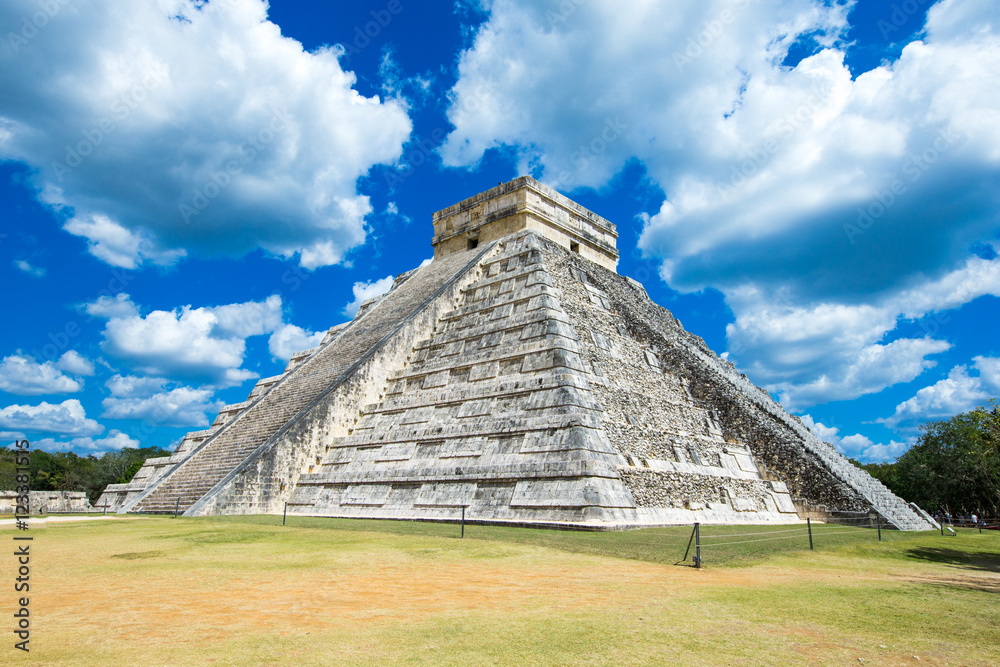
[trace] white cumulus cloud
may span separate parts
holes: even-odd
[[[110,265],[130,269],[135,268],[145,261],[160,265],[171,265],[187,253],[182,249],[166,250],[159,248],[153,236],[144,230],[133,231],[112,220],[105,215],[95,213],[85,217],[75,217],[67,221],[63,228],[71,234],[87,238],[89,252],[99,259]]]
[[[313,348],[319,345],[325,335],[325,331],[313,333],[294,325],[289,324],[277,329],[269,338],[269,350],[273,358],[287,361],[297,352]]]
[[[104,408],[102,417],[110,419],[130,419],[141,420],[158,425],[201,427],[208,426],[210,422],[208,413],[217,413],[224,404],[222,401],[211,401],[213,391],[183,386],[145,396],[122,397],[113,395],[101,401]],[[121,383],[116,389],[121,390]]]
[[[105,452],[117,450],[124,448],[140,448],[140,442],[128,435],[117,430],[111,430],[106,437],[101,438],[81,437],[68,440],[58,440],[51,438],[44,438],[32,442],[32,447],[44,451],[82,451],[88,454],[100,455]]]
[[[35,277],[44,277],[46,270],[40,267],[35,267],[25,260],[16,260],[14,263],[18,269]]]
[[[1000,296],[1000,259],[969,258],[958,268],[934,280],[857,305],[822,301],[797,306],[780,291],[767,293],[748,283],[726,297],[737,318],[727,328],[729,358],[781,396],[784,405],[793,410],[832,400],[847,400],[878,391],[893,384],[911,381],[936,363],[928,357],[950,349],[949,342],[933,337],[947,332],[951,316],[946,312],[984,295]],[[922,338],[902,338],[885,342],[900,321],[916,321],[927,334]]]
[[[869,438],[860,434],[841,436],[837,427],[829,427],[820,422],[815,422],[809,414],[800,416],[803,422],[818,438],[834,445],[839,452],[862,463],[885,462],[893,461],[907,451],[914,444],[915,439],[900,441],[891,440],[888,444],[875,443]]]
[[[17,354],[6,357],[0,362],[0,391],[18,395],[32,395],[74,393],[83,390],[84,381],[66,375],[63,371],[76,375],[92,375],[94,371],[93,364],[74,351],[68,351],[56,362],[48,361],[41,363],[30,357]]]
[[[951,417],[984,404],[990,399],[1000,397],[1000,358],[978,356],[973,358],[975,369],[980,373],[976,376],[970,376],[968,367],[964,365],[955,366],[946,378],[917,391],[913,397],[897,405],[894,414],[887,418],[878,421],[892,427],[915,428],[920,422]]]
[[[127,294],[120,294],[114,298],[105,296],[83,307],[90,314],[108,319],[103,334],[102,350],[110,357],[122,362],[140,375],[116,375],[107,382],[113,401],[105,404],[106,415],[122,415],[129,411],[147,416],[154,408],[183,416],[169,418],[174,422],[197,425],[203,422],[204,416],[194,416],[209,409],[211,390],[239,384],[258,375],[241,367],[245,360],[247,337],[269,335],[269,351],[275,358],[287,360],[294,352],[316,346],[323,338],[325,331],[314,333],[284,321],[281,296],[273,295],[262,301],[203,307],[184,306],[170,311],[156,310],[144,315]],[[197,390],[183,385],[196,384]]]
[[[115,299],[96,302],[87,306],[88,312],[109,318],[104,330],[102,348],[108,355],[126,363],[132,368],[153,376],[197,380],[217,386],[232,386],[258,375],[241,368],[244,360],[247,337],[270,333],[282,326],[282,304],[280,296],[274,295],[264,301],[196,308],[187,306],[171,311],[156,310],[144,316],[140,314],[125,294]]]
[[[84,306],[85,312],[95,317],[112,318],[123,318],[138,315],[138,308],[131,300],[130,295],[124,293],[120,293],[115,296],[102,295],[95,301]]]
[[[132,376],[116,374],[104,384],[109,390],[112,397],[121,398],[147,398],[162,391],[164,386],[169,381],[165,378]]]
[[[340,262],[347,251],[365,241],[364,219],[372,210],[368,197],[358,193],[357,182],[375,164],[392,164],[399,158],[412,126],[402,101],[361,96],[354,88],[356,76],[340,67],[338,47],[307,51],[267,19],[268,4],[262,0],[126,2],[93,0],[85,4],[65,3],[29,41],[5,38],[0,46],[0,158],[28,164],[41,201],[72,216],[64,229],[87,239],[90,253],[111,265],[129,268],[145,264],[171,264],[188,253],[239,255],[260,247],[311,268]],[[11,0],[0,5],[0,24],[13,27],[40,10],[36,0]]]
[[[95,366],[92,362],[74,350],[70,350],[62,355],[55,365],[58,369],[75,375],[84,376],[92,376],[95,372]]]
[[[392,286],[395,277],[391,275],[378,280],[367,282],[363,281],[354,283],[352,288],[354,299],[345,306],[342,311],[344,315],[353,318],[357,313],[364,302],[369,299],[380,296],[389,291]]]
[[[206,426],[223,405],[223,401],[212,401],[213,390],[180,386],[164,378],[116,374],[105,383],[111,394],[102,401],[104,418],[142,420],[156,425],[202,427]]]
[[[660,263],[660,275],[672,288],[685,292],[713,288],[723,293],[737,320],[729,327],[729,358],[795,408],[872,393],[919,376],[950,343],[935,338],[940,322],[930,322],[928,336],[908,339],[893,334],[898,323],[957,308],[984,294],[1000,295],[1000,261],[971,256],[970,247],[993,238],[1000,220],[1000,22],[990,0],[943,0],[930,9],[922,38],[906,45],[898,59],[854,77],[845,64],[844,42],[851,4],[798,0],[752,3],[739,0],[681,0],[669,3],[538,3],[525,0],[482,2],[488,16],[461,57],[448,116],[455,128],[440,151],[446,166],[474,166],[491,147],[514,149],[521,169],[564,191],[605,186],[631,160],[640,160],[650,180],[665,193],[661,205],[644,218],[639,248]],[[783,64],[791,44],[812,44],[814,53],[791,66]]]
[[[58,404],[43,402],[37,405],[11,405],[0,409],[0,428],[26,432],[37,432],[86,437],[101,433],[105,429],[99,423],[86,417],[85,411],[79,400],[70,399]]]

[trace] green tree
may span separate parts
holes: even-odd
[[[941,510],[954,514],[985,513],[992,515],[1000,515],[1000,405],[994,399],[990,404],[945,420],[930,422],[921,427],[922,433],[917,443],[894,464],[895,477],[890,488],[905,499],[913,501],[930,511]]]
[[[30,489],[40,491],[57,490],[56,486],[65,471],[63,462],[51,453],[39,450],[31,450],[29,458]]]
[[[894,491],[899,488],[899,482],[897,466],[896,462],[886,463],[869,463],[865,464],[853,459],[849,459],[853,464],[869,473],[874,478],[881,482],[889,489]]]
[[[92,502],[96,501],[108,484],[129,482],[147,458],[169,456],[170,452],[157,447],[139,449],[129,448],[107,452],[99,457],[93,455],[82,457],[72,452],[47,452],[40,450],[31,450],[29,458],[30,489],[39,491],[50,490],[85,491]],[[7,490],[15,488],[14,451],[4,447],[0,452],[0,489]]]
[[[16,488],[16,474],[15,455],[13,450],[8,448],[0,448],[0,490],[10,490]]]
[[[95,460],[95,472],[85,490],[93,503],[95,503],[107,485],[117,483],[127,483],[142,466],[146,459],[167,456],[172,452],[157,447],[141,448],[142,449],[128,448],[106,452],[103,456]]]
[[[124,484],[130,482],[135,475],[141,468],[146,460],[137,460],[132,463],[123,475],[116,480],[116,483]]]

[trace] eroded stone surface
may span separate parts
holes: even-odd
[[[172,511],[177,505],[188,514],[278,512],[286,504],[290,513],[353,517],[455,519],[465,509],[469,519],[547,524],[565,522],[605,527],[691,522],[752,523],[799,521],[792,498],[841,510],[865,510],[873,506],[899,528],[927,528],[927,521],[812,433],[649,299],[641,285],[615,273],[614,226],[530,179],[519,179],[435,214],[435,261],[398,277],[388,294],[366,303],[352,322],[332,327],[319,347],[293,355],[283,375],[259,381],[246,402],[225,407],[209,430],[190,434],[171,457],[149,461],[130,484],[110,486],[100,501],[125,510]],[[507,230],[515,213],[529,222]]]

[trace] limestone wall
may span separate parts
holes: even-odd
[[[30,491],[29,496],[29,511],[31,516],[43,514],[64,513],[80,513],[100,511],[91,505],[84,491]],[[13,491],[0,491],[0,514],[14,514],[17,506],[17,493]]]
[[[134,500],[144,491],[164,476],[172,463],[178,461],[185,450],[180,447],[171,457],[160,457],[147,459],[129,482],[124,484],[109,484],[102,493],[96,504],[102,511],[116,512],[124,506]]]
[[[311,472],[318,466],[332,441],[347,434],[357,421],[363,406],[378,400],[385,390],[387,378],[393,370],[403,367],[418,341],[428,335],[443,312],[453,308],[462,288],[475,278],[476,259],[492,250],[488,246],[438,260],[416,273],[403,284],[398,298],[388,297],[365,313],[353,326],[386,329],[386,335],[379,345],[344,373],[342,379],[314,401],[284,429],[270,439],[190,509],[189,515],[280,512],[302,474]]]
[[[436,258],[466,250],[472,240],[484,244],[518,232],[529,230],[611,270],[615,269],[618,259],[615,225],[530,177],[521,177],[434,213],[434,246]]]
[[[695,401],[703,405],[726,442],[749,447],[754,457],[771,473],[786,483],[792,495],[841,511],[866,511],[872,506],[900,528],[919,529],[930,527],[912,509],[866,473],[851,464],[829,444],[818,439],[795,418],[787,413],[763,390],[753,385],[730,364],[718,358],[700,338],[686,331],[667,311],[650,300],[641,286],[613,273],[596,268],[588,271],[591,281],[609,295],[615,317],[634,339],[654,352],[666,371],[686,380],[687,390]]]
[[[622,478],[641,508],[671,510],[662,516],[678,516],[679,509],[702,512],[702,520],[733,519],[732,513],[755,512],[794,515],[794,507],[784,485],[774,486],[762,480],[751,452],[741,445],[725,440],[717,411],[691,394],[689,379],[661,361],[657,342],[642,328],[631,327],[621,317],[621,294],[596,283],[590,276],[599,274],[624,285],[630,294],[635,290],[625,279],[548,244],[543,244],[550,272],[561,291],[561,301],[575,327],[581,332],[581,348],[595,396],[603,410],[603,425],[610,441],[629,463],[621,469]],[[675,326],[673,318],[665,311],[656,314],[665,326]]]
[[[566,271],[568,251],[527,231],[503,239],[501,252],[483,259],[477,280],[466,287],[457,308],[443,315],[429,336],[415,345],[409,366],[390,375],[383,400],[366,408],[351,434],[332,441],[318,471],[301,476],[289,504],[289,513],[392,518],[457,518],[463,505],[472,519],[542,523],[569,522],[600,526],[703,522],[789,522],[798,520],[786,488],[763,483],[747,449],[727,445],[677,379],[665,376],[659,362],[634,341],[620,341],[624,353],[609,361],[606,376],[589,373],[586,361],[608,351],[585,332],[597,333],[598,305],[613,327],[613,318],[595,292]],[[669,426],[687,449],[679,456],[639,420],[661,422],[664,410],[673,412],[684,427],[701,429],[695,434]],[[642,491],[643,503],[638,507],[632,491]],[[654,444],[665,458],[651,458]],[[603,328],[602,345],[613,329]],[[660,398],[678,404],[665,408]]]
[[[472,518],[505,521],[618,521],[635,504],[620,482],[617,466],[625,461],[613,453],[600,428],[600,408],[591,397],[580,360],[577,333],[568,326],[547,272],[538,255],[536,234],[522,233],[505,239],[498,253],[483,258],[474,282],[465,287],[456,308],[440,316],[436,327],[414,346],[409,365],[390,375],[383,401],[367,407],[351,435],[333,441],[319,472],[301,476],[288,511],[339,516],[370,516],[400,518],[456,518],[465,504]]]

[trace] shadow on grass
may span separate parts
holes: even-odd
[[[928,547],[917,547],[906,551],[908,557],[919,560],[950,565],[967,569],[991,572],[1000,572],[1000,553],[987,552],[973,553],[948,548]]]
[[[981,577],[970,577],[964,578],[949,578],[943,577],[923,579],[912,579],[910,580],[936,587],[969,591],[975,591],[996,594],[1000,594],[1000,581],[993,579],[988,579]]]

